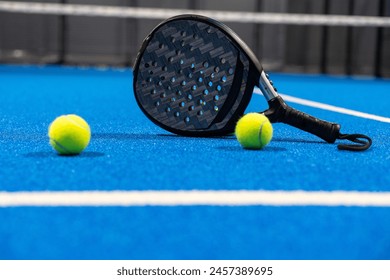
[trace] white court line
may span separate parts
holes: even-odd
[[[245,190],[230,191],[228,190],[210,190],[206,191],[196,190],[191,190],[187,191],[45,191],[23,192],[0,192],[0,207],[45,206],[55,207],[62,206],[122,206],[126,207],[131,206],[194,206],[198,205],[211,206],[253,206],[257,205],[262,206],[347,206],[370,207],[390,207],[390,192],[369,192],[347,191],[285,191]]]
[[[378,121],[388,123],[390,123],[390,118],[380,116],[376,115],[348,109],[341,107],[339,107],[309,100],[298,98],[284,94],[280,94],[281,97],[286,101],[298,104],[307,106],[321,109],[340,113],[349,115]],[[261,91],[259,89],[255,88],[254,93],[261,95],[262,95]]]

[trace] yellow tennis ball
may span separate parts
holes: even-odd
[[[68,115],[63,115],[56,118],[50,125],[48,131],[48,135],[50,139],[50,144],[59,154],[66,155],[75,155],[81,153],[88,145],[90,141],[91,134],[89,125],[84,119],[74,114]]]
[[[260,149],[267,145],[271,141],[273,133],[273,129],[271,124],[267,117],[263,114],[255,113],[248,113],[241,118],[238,122],[235,129],[235,134],[239,142],[243,148],[248,149]]]

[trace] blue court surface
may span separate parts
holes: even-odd
[[[45,66],[3,66],[0,72],[0,259],[390,259],[390,150],[390,81],[371,78],[332,77],[321,75],[293,75],[270,73],[279,91],[286,94],[286,100],[291,106],[320,118],[341,124],[341,133],[361,133],[369,135],[373,140],[372,148],[363,152],[338,151],[335,144],[328,144],[316,137],[283,124],[274,124],[274,138],[268,146],[259,151],[243,150],[233,135],[217,138],[190,138],[173,135],[157,127],[145,117],[136,104],[132,90],[132,69],[112,69]],[[282,200],[264,204],[228,203],[220,205],[213,203],[175,203],[176,193],[193,190],[207,197],[207,191],[237,192],[237,201],[241,200],[241,193],[261,191],[267,193],[282,192],[282,198],[295,193],[326,195],[336,192],[351,195],[335,205],[328,201],[315,205],[303,202],[299,205],[284,204]],[[48,143],[47,128],[57,115],[77,113],[87,120],[92,129],[92,140],[86,151],[79,156],[57,156]],[[93,194],[104,191],[108,198],[117,191],[148,193],[155,191],[173,195],[169,205],[136,202],[132,205],[79,203],[66,205],[71,194]],[[4,198],[12,194],[20,194],[28,200],[30,192],[38,195],[56,192],[59,203],[30,205],[21,204],[7,205]],[[262,95],[254,94],[247,112],[265,109]],[[369,202],[371,194],[387,198],[382,205]],[[361,202],[348,204],[348,197],[357,195]]]

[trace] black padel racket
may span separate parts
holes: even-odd
[[[134,93],[139,106],[146,116],[156,124],[166,130],[180,135],[191,136],[219,136],[233,133],[238,120],[243,114],[251,98],[255,86],[259,87],[268,103],[269,109],[263,112],[271,122],[282,122],[311,133],[330,143],[334,143],[338,139],[347,139],[357,143],[350,145],[338,145],[339,149],[354,150],[366,150],[372,143],[369,137],[359,134],[340,134],[340,125],[321,120],[296,110],[288,106],[278,94],[258,60],[246,44],[227,26],[215,20],[197,15],[181,15],[166,20],[158,25],[146,38],[137,56],[134,68]]]

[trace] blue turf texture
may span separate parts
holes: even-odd
[[[186,138],[171,134],[155,126],[141,112],[135,102],[132,91],[132,70],[63,67],[0,66],[0,191],[62,190],[176,190],[180,189],[225,190],[241,189],[292,190],[326,190],[390,191],[390,157],[389,146],[390,124],[290,103],[294,107],[321,118],[341,124],[343,133],[363,133],[372,137],[373,145],[370,150],[360,153],[338,151],[335,144],[328,144],[314,136],[282,124],[274,124],[274,140],[262,151],[243,150],[233,136],[218,138]],[[0,208],[0,258],[83,259],[290,259],[390,259],[390,208],[328,207],[200,207],[60,208]],[[390,84],[389,80],[303,75],[271,74],[279,91],[293,96],[383,116],[389,118]],[[86,151],[78,157],[60,157],[49,147],[47,135],[48,124],[60,114],[78,114],[87,120],[92,129],[92,140]],[[258,111],[265,109],[262,97],[255,94],[247,111]]]

